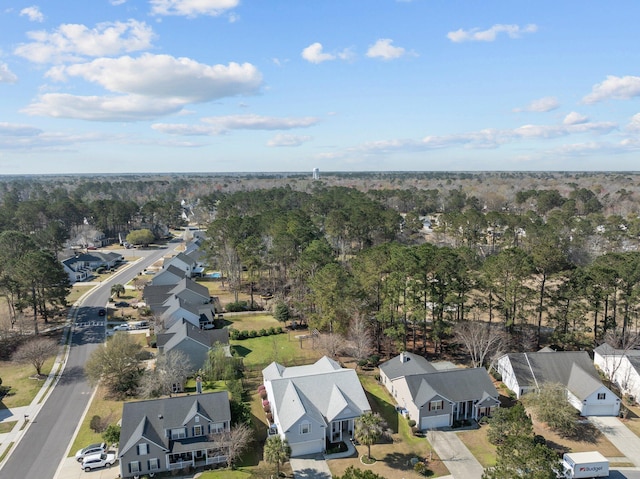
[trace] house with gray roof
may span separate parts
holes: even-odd
[[[196,261],[191,257],[186,254],[181,252],[171,258],[165,259],[163,265],[163,269],[166,269],[170,266],[174,266],[178,268],[184,272],[186,277],[190,277],[194,276],[194,270],[197,266]]]
[[[184,270],[172,265],[167,265],[163,270],[157,273],[152,279],[149,284],[156,286],[161,285],[176,285],[181,280],[187,276]]]
[[[606,376],[609,380],[619,388],[621,392],[629,397],[632,401],[637,402],[640,398],[640,350],[636,349],[616,349],[605,343],[594,349],[594,363]]]
[[[563,351],[543,350],[538,352],[510,353],[499,358],[496,366],[497,372],[501,375],[503,383],[520,398],[524,394],[537,391],[545,384],[559,384],[565,388],[568,402],[578,410],[582,416],[615,416],[619,414],[620,406],[620,400],[613,392],[603,385],[591,359],[586,351]]]
[[[120,461],[120,477],[129,478],[169,471],[177,471],[187,468],[225,463],[228,449],[224,448],[223,433],[230,431],[231,414],[227,391],[218,392],[124,403],[118,456]]]
[[[170,292],[172,294],[186,301],[196,304],[207,304],[211,302],[210,294],[208,288],[198,283],[189,278],[182,278]]]
[[[213,304],[195,304],[175,296],[171,296],[165,302],[162,307],[156,310],[162,313],[160,317],[162,324],[162,329],[168,330],[173,324],[181,319],[185,319],[199,328],[201,324],[210,324],[214,322],[215,308]]]
[[[325,356],[312,365],[289,367],[273,362],[263,370],[264,383],[273,418],[273,424],[270,429],[274,430],[291,445],[292,457],[326,451],[327,445],[353,439],[356,419],[371,409],[355,370],[343,368],[335,361]]]
[[[171,328],[161,333],[157,333],[157,345],[159,354],[165,354],[171,351],[181,351],[189,360],[192,372],[202,368],[208,356],[209,350],[217,343],[227,347],[227,353],[230,357],[229,342],[229,333],[227,328],[209,330],[201,329],[184,319],[174,323]]]
[[[406,352],[403,353],[380,365],[380,380],[391,394],[398,405],[406,410],[409,417],[415,420],[418,429],[425,430],[452,426],[456,421],[477,420],[484,416],[490,416],[495,409],[499,407],[499,394],[485,368],[451,368],[449,364],[444,368],[437,367],[421,356]]]
[[[124,259],[122,255],[114,252],[107,252],[91,251],[93,252],[80,253],[61,261],[64,269],[68,276],[71,283],[80,281],[84,281],[93,275],[93,271],[100,267],[109,268],[113,268]]]

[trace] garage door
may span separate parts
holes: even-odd
[[[584,407],[582,415],[587,416],[612,416],[616,415],[615,413],[614,406],[609,404],[610,405],[588,405]]]
[[[422,418],[421,425],[421,429],[424,430],[446,427],[450,425],[449,420],[449,415],[445,415],[431,416]]]
[[[318,440],[311,441],[300,443],[290,443],[291,451],[291,456],[294,457],[310,454],[315,454],[324,451],[324,439],[320,439]]]

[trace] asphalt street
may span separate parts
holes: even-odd
[[[150,250],[125,250],[121,252],[131,264],[105,281],[86,296],[77,309],[68,358],[64,370],[50,394],[35,417],[30,419],[29,424],[25,432],[0,471],[0,479],[26,478],[53,479],[60,463],[67,452],[75,431],[89,402],[93,392],[83,373],[83,366],[94,349],[105,340],[105,317],[98,316],[98,309],[105,306],[109,297],[111,286],[116,283],[125,284],[140,272],[168,253],[166,248]]]

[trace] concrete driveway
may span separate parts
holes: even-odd
[[[331,479],[332,477],[330,470],[326,461],[322,455],[318,456],[315,455],[311,456],[302,456],[295,458],[291,458],[289,462],[292,468],[294,477],[296,479]]]
[[[603,416],[599,417],[591,416],[588,420],[601,431],[607,438],[611,442],[624,454],[629,461],[633,463],[636,467],[640,467],[640,438],[631,431],[616,417],[609,417]]]
[[[456,433],[451,431],[430,431],[429,434],[434,448],[439,457],[448,469],[454,479],[480,479],[484,471],[482,466],[458,437]]]

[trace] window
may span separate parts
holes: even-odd
[[[151,471],[158,470],[159,468],[159,459],[157,458],[153,458],[155,459],[150,459],[148,462],[148,469]]]
[[[606,393],[598,393],[597,398],[598,400],[602,400],[606,399]]]
[[[140,456],[149,454],[149,448],[148,444],[144,443],[138,445],[138,455]]]
[[[441,400],[437,401],[431,401],[429,405],[429,411],[443,410],[443,401]]]
[[[186,437],[185,430],[184,428],[179,428],[181,429],[172,429],[171,432],[171,438],[174,439],[181,439]]]
[[[195,425],[193,429],[193,436],[202,436],[203,434],[203,429],[201,425]]]
[[[213,433],[222,433],[224,430],[224,423],[213,423],[215,424],[210,424],[210,432]]]
[[[129,463],[129,472],[133,473],[140,472],[140,462],[136,461],[134,461]]]
[[[300,434],[309,434],[311,431],[311,424],[306,422],[300,425]]]

